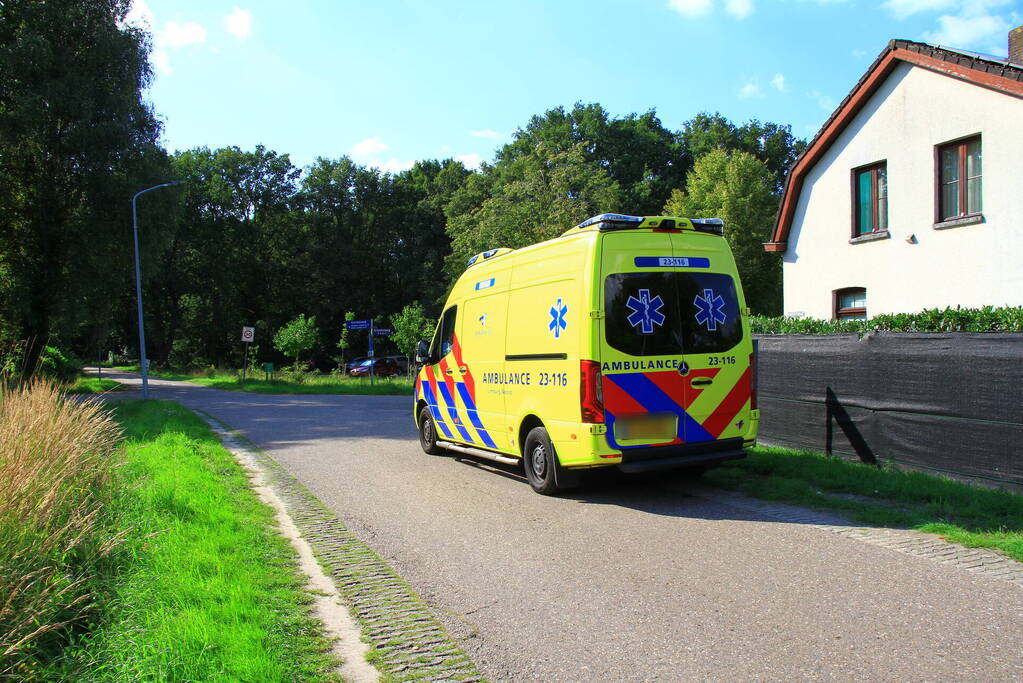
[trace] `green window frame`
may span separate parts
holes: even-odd
[[[886,160],[852,170],[853,215],[852,238],[884,232],[888,231],[888,188]]]

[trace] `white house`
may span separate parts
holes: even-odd
[[[783,255],[784,314],[828,319],[869,316],[950,306],[1023,305],[1023,29],[1012,30],[1008,60],[905,40],[892,40],[820,130],[789,173],[772,239],[764,249]]]

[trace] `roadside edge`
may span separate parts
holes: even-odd
[[[269,502],[286,521],[281,529],[291,541],[305,546],[310,560],[318,563],[314,570],[329,583],[329,589],[315,588],[329,594],[317,601],[317,611],[324,600],[331,609],[344,611],[350,625],[361,625],[362,648],[352,648],[352,632],[342,629],[341,637],[338,654],[346,660],[341,674],[352,681],[376,680],[354,670],[350,673],[346,668],[352,660],[370,661],[382,671],[384,680],[422,680],[476,683],[484,680],[475,665],[413,589],[283,467],[241,434],[219,420],[201,411],[194,411],[207,422],[230,452],[248,469],[257,474],[252,484],[264,488],[280,506]],[[288,523],[295,529],[297,540],[286,532]],[[306,554],[296,545],[301,557]]]

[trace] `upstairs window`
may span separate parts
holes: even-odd
[[[980,214],[982,210],[982,153],[980,135],[939,146],[937,152],[938,209],[936,218],[937,222],[965,216]]]
[[[888,226],[888,196],[886,162],[882,162],[866,167],[853,170],[854,214],[852,236],[854,238],[870,234],[887,232]]]
[[[833,318],[838,320],[849,319],[867,320],[866,305],[866,289],[853,287],[833,291]]]

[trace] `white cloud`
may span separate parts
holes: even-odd
[[[865,57],[870,53],[866,50],[858,49],[854,49],[850,54],[855,58],[861,58]]]
[[[470,131],[470,136],[495,140],[506,137],[505,134],[489,129]]]
[[[957,4],[957,0],[886,0],[880,5],[900,20],[921,12],[937,11],[949,9]]]
[[[711,0],[669,0],[669,7],[684,15],[693,17],[707,14],[711,8]]]
[[[750,81],[745,84],[739,89],[738,94],[739,99],[761,98],[764,96],[760,86],[757,82]]]
[[[467,168],[474,169],[478,169],[482,163],[482,159],[480,155],[475,153],[471,153],[455,157],[456,160],[462,162]]]
[[[725,10],[731,15],[739,19],[745,18],[753,12],[753,4],[752,0],[725,0]]]
[[[373,166],[384,172],[395,174],[411,169],[415,163],[414,161],[404,161],[396,158],[392,158],[384,162],[376,160],[371,161],[368,165]]]
[[[232,12],[224,18],[225,27],[228,32],[242,40],[248,38],[251,33],[252,21],[252,15],[249,10],[234,6]]]
[[[162,47],[177,48],[206,42],[207,32],[205,28],[194,22],[190,22],[180,25],[172,21],[167,21],[162,30],[157,33],[155,40],[156,44]]]
[[[815,100],[819,107],[824,110],[830,112],[835,109],[835,103],[833,98],[822,93],[816,90],[812,90],[807,94],[811,99]]]
[[[1012,0],[886,0],[880,5],[899,21],[921,13],[945,12],[937,20],[937,25],[933,30],[924,32],[920,38],[926,42],[961,48],[986,49],[988,45],[1001,43],[1007,30],[1015,25],[1016,19],[1013,12],[1008,16],[998,13],[998,9],[1010,4]]]
[[[122,25],[133,26],[147,30],[151,30],[154,24],[154,18],[151,10],[145,0],[135,0],[125,17]]]
[[[159,49],[155,49],[151,52],[150,57],[151,61],[157,72],[163,74],[169,74],[173,73],[168,54],[164,51]]]
[[[385,160],[380,159],[380,154],[391,149],[379,136],[374,136],[354,144],[350,150],[351,157],[360,163],[370,167],[374,167],[384,172],[396,174],[409,169],[414,165],[414,161],[397,159],[395,156]]]
[[[773,87],[780,92],[783,92],[785,89],[785,76],[781,73],[777,73],[770,82]]]
[[[937,30],[924,33],[923,38],[926,42],[961,48],[975,48],[993,43],[998,44],[1000,40],[1013,25],[1007,18],[991,11],[1006,4],[1009,0],[961,0],[957,4],[958,13],[939,16]]]
[[[375,136],[354,144],[350,151],[351,155],[357,159],[362,159],[373,156],[390,149],[388,145],[383,142],[379,136]]]

